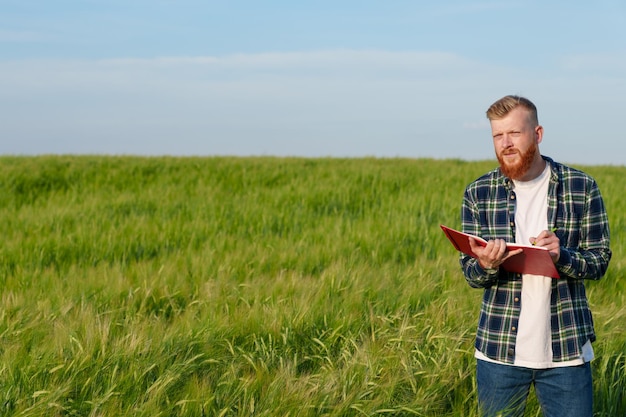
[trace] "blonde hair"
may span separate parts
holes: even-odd
[[[529,111],[529,119],[536,127],[539,123],[538,122],[537,108],[531,101],[523,97],[515,95],[508,95],[493,103],[486,112],[487,117],[490,121],[504,118],[509,112],[518,107],[522,107]]]

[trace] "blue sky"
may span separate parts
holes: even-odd
[[[541,152],[568,163],[626,165],[626,141],[621,124],[626,108],[626,3],[621,0],[600,0],[593,2],[543,1],[409,1],[399,0],[323,1],[77,0],[0,0],[0,154],[268,155],[493,159],[493,150],[485,110],[494,101],[507,93],[525,95],[536,103],[545,132]]]

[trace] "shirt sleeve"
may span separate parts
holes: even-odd
[[[579,224],[579,243],[575,246],[566,245],[561,247],[559,260],[556,265],[561,275],[577,279],[588,279],[597,280],[603,277],[607,270],[612,254],[610,247],[610,233],[607,212],[600,191],[595,181],[590,179],[588,183],[584,208]]]
[[[498,279],[498,270],[493,270],[489,271],[485,270],[479,265],[478,260],[468,255],[461,253],[459,261],[466,280],[469,285],[474,288],[483,288],[492,286]],[[470,186],[465,191],[462,206],[461,215],[462,231],[473,235],[480,236],[481,232],[479,213],[476,202],[475,189]]]

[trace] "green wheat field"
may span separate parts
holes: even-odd
[[[294,158],[71,156],[12,157],[0,157],[0,416],[477,416],[473,344],[481,293],[466,284],[458,263],[458,255],[438,226],[460,227],[460,205],[465,185],[494,166],[496,161],[468,162],[458,160]],[[593,363],[595,416],[626,416],[626,202],[624,198],[626,167],[582,166],[599,181],[611,222],[613,258],[605,278],[586,284],[598,335]],[[541,415],[532,395],[526,415]]]

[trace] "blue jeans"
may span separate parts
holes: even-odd
[[[478,399],[482,415],[491,417],[498,416],[507,416],[514,417],[523,416],[531,384],[534,384],[536,396],[540,404],[544,417],[592,417],[593,396],[591,368],[589,362],[583,365],[559,368],[545,369],[534,369],[490,363],[482,360],[477,360],[477,377]]]

